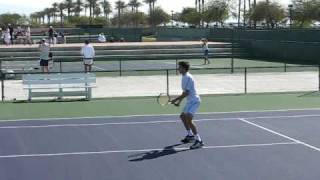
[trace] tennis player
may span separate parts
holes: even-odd
[[[188,72],[190,66],[188,62],[179,62],[179,72],[181,73],[182,77],[182,88],[183,92],[180,96],[175,99],[171,101],[171,103],[177,106],[179,106],[182,100],[186,97],[187,101],[184,108],[182,113],[181,113],[180,117],[187,131],[187,134],[184,139],[181,140],[181,142],[186,143],[194,142],[194,144],[189,148],[192,149],[200,148],[204,145],[195,125],[192,120],[199,107],[201,101],[200,97],[197,93],[195,87],[195,82],[192,75]]]
[[[91,72],[93,63],[93,60],[95,56],[95,52],[94,48],[87,39],[85,42],[85,44],[81,49],[81,55],[83,55],[83,59],[84,67],[86,73],[89,72]]]
[[[208,41],[209,40],[205,39],[200,40],[202,41],[202,44],[201,45],[203,50],[204,56],[204,65],[209,64],[210,64],[209,57],[208,59],[209,53]]]

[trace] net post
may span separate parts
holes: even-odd
[[[244,68],[244,93],[247,94],[247,68]]]
[[[59,65],[59,70],[61,74],[62,72],[62,60],[60,58]]]
[[[167,68],[166,73],[166,90],[168,96],[169,94],[169,71]]]
[[[284,72],[287,72],[287,63],[284,63]]]

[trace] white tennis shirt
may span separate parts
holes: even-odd
[[[195,86],[195,82],[193,77],[188,71],[186,74],[182,76],[182,87],[183,91],[188,91],[189,93],[189,95],[187,97],[187,102],[199,101],[200,102],[201,100],[199,95],[197,94]]]
[[[88,59],[92,58],[93,59],[95,55],[95,51],[93,46],[90,44],[86,45],[84,45],[81,50],[81,55],[83,55],[83,57]]]

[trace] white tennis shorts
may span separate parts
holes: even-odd
[[[93,59],[84,59],[83,61],[85,65],[92,65],[93,63]]]
[[[189,101],[191,102],[187,102],[183,109],[183,113],[188,113],[193,115],[194,116],[196,112],[197,112],[200,105],[200,101]]]

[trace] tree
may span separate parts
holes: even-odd
[[[59,4],[55,2],[55,3],[52,4],[53,16],[55,22],[56,20],[57,14],[55,13],[59,12],[59,7],[58,9]]]
[[[60,16],[60,24],[63,25],[64,21],[64,15],[63,11],[64,11],[66,7],[64,3],[60,3],[58,7],[59,8]]]
[[[53,15],[53,10],[50,8],[45,8],[43,12],[46,17],[47,15],[47,23],[50,24],[51,22],[51,18]]]
[[[116,6],[115,8],[118,12],[117,16],[118,18],[118,27],[122,26],[121,25],[121,14],[126,7],[126,6],[125,2],[124,2],[120,0],[118,0],[117,2],[116,0],[116,4],[115,2]]]
[[[215,1],[211,1],[206,8],[203,15],[204,19],[207,23],[214,22],[223,24],[223,22],[229,18],[229,6],[227,1],[223,0],[213,0]]]
[[[142,12],[137,12],[139,13],[128,11],[126,12],[124,12],[121,16],[121,24],[125,24],[127,26],[131,26],[138,27],[139,24],[145,24],[147,19],[147,16]],[[118,18],[116,17],[118,16],[114,17],[114,18]]]
[[[101,4],[103,10],[104,16],[107,22],[106,24],[109,24],[109,14],[113,13],[112,12],[112,8],[110,3],[108,2],[110,1],[104,0],[103,1],[99,3]]]
[[[150,21],[149,19],[150,26],[152,23],[152,19],[151,19],[153,8],[152,10],[152,6],[153,0],[144,0],[144,3],[148,4],[149,8],[149,15]]]
[[[96,10],[97,12],[96,7],[98,6],[97,1],[99,0],[87,0],[87,2],[89,5],[90,19],[90,24],[92,24],[92,19],[94,16],[94,11]]]
[[[269,28],[271,24],[271,26],[273,29],[279,22],[285,18],[285,11],[279,4],[275,2],[273,3],[264,2],[260,2],[253,8],[252,13],[249,18],[255,22],[266,22]]]
[[[194,8],[184,8],[182,12],[181,13],[180,17],[180,21],[187,23],[191,25],[199,25],[199,23],[201,19],[201,14]]]
[[[101,12],[101,9],[99,5],[96,5],[93,11],[94,18],[95,17],[96,17],[100,16]]]
[[[87,16],[87,9],[89,8],[89,4],[85,3],[83,6],[85,10],[85,16]]]
[[[73,0],[65,0],[65,2],[64,3],[67,10],[67,17],[69,18],[71,16],[72,10],[74,7],[74,5]]]
[[[151,19],[153,20],[153,23],[152,24],[156,26],[156,25],[165,24],[169,22],[170,22],[170,15],[165,12],[162,8],[158,7],[156,7],[153,11]]]
[[[292,16],[293,20],[297,23],[299,27],[304,27],[308,26],[313,22],[311,21],[316,21],[320,19],[320,2],[317,0],[294,0],[293,3],[293,11]]]
[[[15,14],[8,13],[4,13],[6,14],[1,14],[0,17],[0,27],[4,27],[8,25],[9,24],[15,25],[14,26],[18,24],[19,20],[21,17],[21,15],[14,13]]]
[[[141,4],[138,0],[134,5],[135,11],[136,13],[139,12],[139,8],[142,6],[142,2]]]
[[[80,14],[83,9],[84,3],[83,4],[82,0],[76,0],[76,2],[75,2],[73,11],[74,11],[76,16],[80,16]]]

